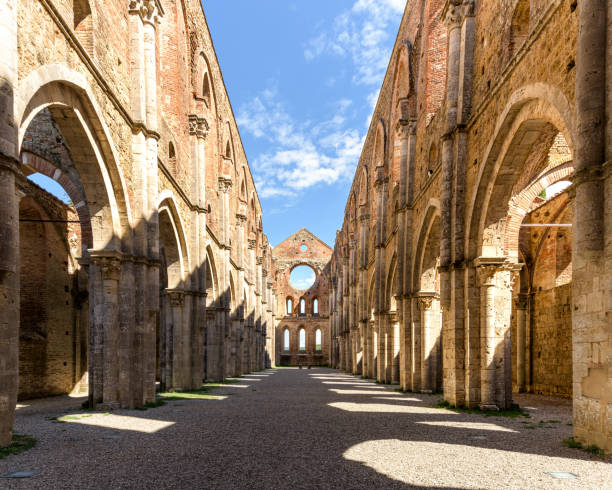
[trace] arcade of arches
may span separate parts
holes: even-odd
[[[331,362],[333,366],[416,392],[442,392],[449,404],[493,410],[511,408],[513,391],[573,398],[574,438],[612,451],[612,214],[610,161],[612,157],[612,102],[603,95],[612,92],[612,3],[601,0],[516,0],[485,2],[474,0],[417,0],[408,2],[348,198],[343,225],[338,232],[330,267]]]
[[[278,364],[325,364],[415,392],[441,392],[450,404],[495,410],[511,408],[513,391],[573,398],[574,437],[612,452],[612,172],[612,47],[612,3],[601,0],[408,0],[333,250],[303,228],[272,250],[262,228],[262,211],[199,0],[0,0],[0,283],[0,447],[10,443],[17,400],[71,393],[88,394],[90,408],[132,408],[154,401],[156,390],[187,389]],[[68,204],[56,199],[27,178],[35,173],[55,180],[69,196]],[[308,289],[297,289],[288,282],[292,269],[303,264],[313,268],[316,282]]]

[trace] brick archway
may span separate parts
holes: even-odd
[[[518,247],[520,227],[523,220],[535,198],[543,191],[551,185],[563,180],[568,180],[574,170],[572,162],[568,162],[551,169],[543,173],[539,176],[527,187],[517,195],[512,198],[509,205],[509,210],[505,230],[505,254],[514,258],[518,258]]]
[[[62,186],[72,201],[78,215],[81,226],[82,243],[89,248],[93,248],[93,238],[91,226],[91,217],[87,206],[85,197],[79,189],[74,184],[68,175],[64,173],[51,162],[33,153],[24,150],[21,155],[21,163],[31,167],[43,175],[52,179]]]

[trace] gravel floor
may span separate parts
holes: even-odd
[[[81,400],[64,397],[28,402],[18,409],[16,433],[33,435],[39,443],[26,453],[0,460],[0,475],[18,471],[37,471],[35,476],[25,479],[0,479],[0,488],[342,488],[568,488],[593,489],[612,488],[612,465],[580,450],[565,448],[560,442],[571,435],[571,406],[566,400],[522,395],[516,398],[532,417],[514,419],[458,413],[433,407],[440,396],[401,394],[388,387],[328,369],[277,369],[246,376],[238,383],[214,390],[221,400],[180,400],[146,411],[120,410],[107,414],[91,414],[77,409]],[[549,472],[568,472],[579,476],[574,479],[557,479]],[[65,423],[58,423],[51,418],[69,413],[73,416]]]

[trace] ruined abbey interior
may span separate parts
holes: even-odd
[[[347,201],[333,250],[304,227],[273,248],[262,227],[262,209],[200,0],[0,0],[0,447],[10,445],[19,402],[58,395],[84,395],[90,410],[116,411],[154,404],[157,392],[187,390],[277,366],[328,367],[420,394],[439,394],[451,406],[495,411],[516,409],[515,394],[527,393],[571,400],[574,440],[612,452],[612,2],[605,0],[408,0]],[[27,179],[36,172],[55,180],[71,198],[68,205]],[[290,274],[299,266],[311,267],[315,282],[305,288],[291,283]]]

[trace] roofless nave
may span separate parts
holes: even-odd
[[[282,251],[283,271],[262,230],[262,212],[200,4],[197,0],[72,0],[0,1],[0,98],[0,237],[0,446],[10,443],[16,400],[65,393],[88,393],[91,408],[136,407],[155,400],[156,384],[168,390],[199,387],[203,379],[219,380],[283,362],[325,363],[415,391],[442,391],[450,404],[496,409],[511,407],[513,390],[573,398],[573,429],[576,439],[612,451],[611,321],[612,215],[610,165],[612,146],[612,40],[612,4],[603,0],[494,0],[409,0],[332,253],[323,248],[314,260],[319,291],[279,290],[279,282],[293,267],[307,263],[299,240]],[[72,205],[64,205],[24,178],[35,171],[57,180],[71,197]]]

